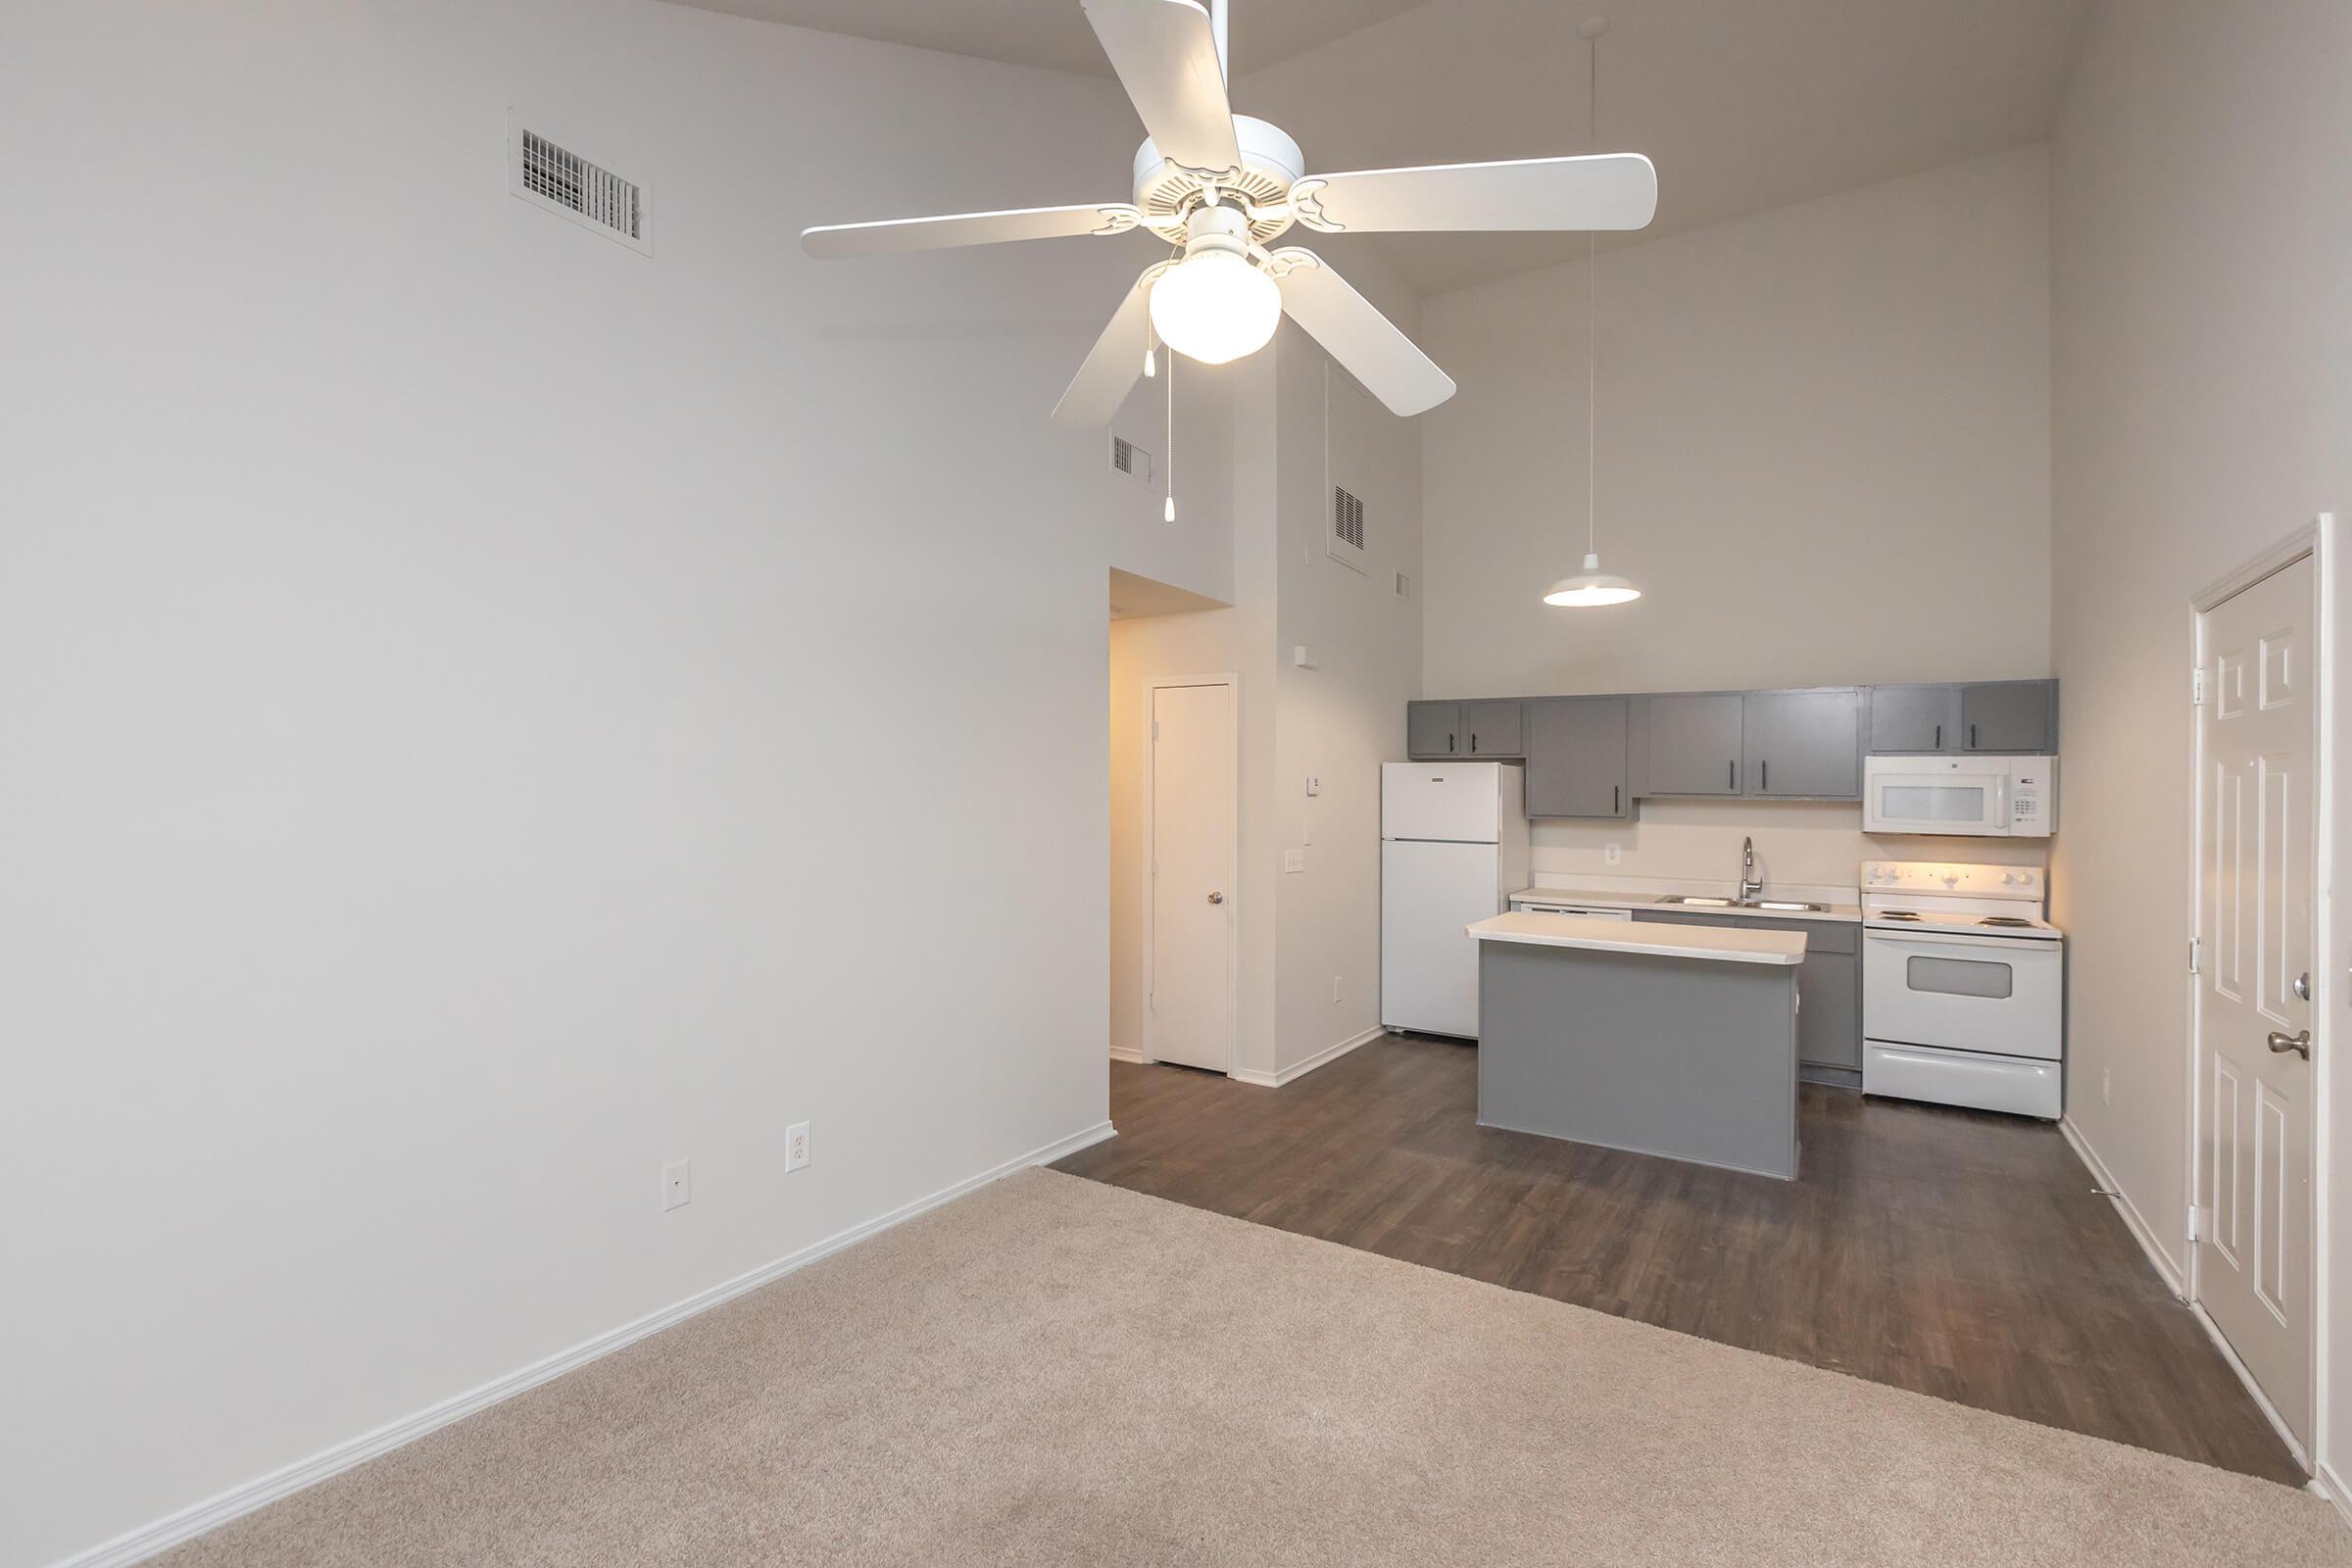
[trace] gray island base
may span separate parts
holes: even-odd
[[[1480,945],[1479,1123],[1490,1126],[1789,1179],[1798,1170],[1796,978],[1806,943],[1802,933],[1632,922],[1516,911],[1468,926]]]

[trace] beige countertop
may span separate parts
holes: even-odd
[[[1804,920],[1857,923],[1862,913],[1850,893],[1843,900],[1821,897],[1817,890],[1809,901],[1801,895],[1784,895],[1778,890],[1769,891],[1766,897],[1826,904],[1825,909],[1797,911],[1718,906],[1684,906],[1663,903],[1671,892],[1687,891],[1703,896],[1727,897],[1731,895],[1697,888],[1658,890],[1526,887],[1509,895],[1510,900],[1531,899],[1624,909],[1662,909],[1698,914],[1780,920]]]
[[[1801,933],[1663,922],[1633,922],[1606,917],[1521,912],[1496,915],[1465,927],[1474,939],[1606,952],[1792,966],[1803,961],[1807,940]]]

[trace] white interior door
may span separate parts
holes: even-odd
[[[2198,710],[2201,972],[2198,977],[2196,1034],[2200,1096],[2200,1207],[2195,1277],[2198,1298],[2308,1453],[2312,1412],[2312,1067],[2306,1052],[2311,1038],[2316,803],[2315,572],[2308,556],[2205,612],[2198,631],[2205,697]]]
[[[1153,1058],[1221,1071],[1232,1070],[1234,1022],[1232,954],[1237,786],[1232,687],[1220,684],[1153,688],[1152,695],[1151,757],[1152,963],[1147,1013],[1147,1054]]]

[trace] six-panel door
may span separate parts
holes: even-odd
[[[1541,699],[1524,704],[1527,750],[1526,811],[1532,817],[1624,817],[1630,812],[1627,775],[1630,700],[1623,696]]]

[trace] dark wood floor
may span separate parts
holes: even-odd
[[[1459,1044],[1385,1037],[1275,1092],[1182,1068],[1111,1063],[1111,1110],[1118,1137],[1061,1161],[1059,1169],[1203,1208],[1949,1399],[2299,1486],[2304,1476],[2186,1308],[2173,1298],[2056,1129],[2040,1122],[1871,1100],[1849,1091],[1804,1088],[1801,1178],[1793,1184],[1476,1126],[1474,1049]]]

